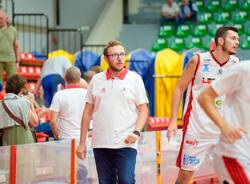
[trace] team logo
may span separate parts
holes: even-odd
[[[216,79],[212,78],[207,78],[203,77],[201,82],[203,83],[201,84],[211,84],[212,81]]]
[[[235,64],[238,62],[234,60],[233,61],[232,59],[232,63]]]
[[[102,88],[101,89],[101,93],[106,93],[106,88],[104,87]]]
[[[223,74],[223,70],[221,69],[219,69],[217,73],[218,75],[222,75]]]
[[[220,99],[216,99],[215,102],[215,106],[218,108],[222,107],[223,103],[223,100]]]
[[[121,91],[120,89],[122,95],[123,95],[127,94],[127,90],[124,86],[122,89],[121,87]]]
[[[196,146],[198,145],[198,141],[193,139],[189,139],[191,140],[186,140],[185,143],[189,145]]]
[[[204,73],[209,72],[209,64],[204,64],[202,71],[202,72],[206,72]]]
[[[124,86],[121,90],[121,92],[125,93],[127,91],[125,87]]]
[[[192,156],[184,154],[183,160],[183,164],[186,166],[194,166],[200,163],[200,158],[199,160],[196,156]]]

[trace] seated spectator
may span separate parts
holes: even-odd
[[[28,92],[25,86],[27,80],[21,76],[15,74],[10,77],[7,81],[6,86],[6,90],[5,88],[7,94],[1,102],[0,107],[0,131],[2,128],[2,144],[7,145],[31,143],[35,142],[31,128],[35,127],[38,123],[38,118],[34,106],[34,95]]]
[[[41,76],[37,83],[35,91],[35,95],[38,96],[39,96],[39,92],[41,84],[42,85],[44,93],[44,105],[47,107],[49,107],[51,103],[53,97],[57,90],[58,85],[61,84],[64,86],[64,80],[63,78],[65,70],[71,66],[71,63],[66,57],[62,56],[57,56],[50,59],[46,60],[44,64],[41,72]]]
[[[166,0],[166,3],[162,6],[162,10],[161,15],[160,24],[163,25],[170,22],[176,23],[175,24],[177,27],[179,23],[179,7],[174,0]]]
[[[83,110],[85,105],[85,101],[86,89],[81,88],[80,84],[81,74],[80,70],[76,67],[72,66],[66,70],[65,75],[65,80],[67,84],[65,89],[61,91],[57,92],[53,98],[50,108],[51,112],[50,117],[50,123],[55,139],[69,139],[73,138],[80,139],[80,133],[81,121]]]
[[[196,22],[198,21],[197,17],[198,19],[198,9],[196,5],[190,1],[188,0],[182,0],[182,2],[180,6],[180,16],[182,24],[183,22],[191,20],[192,21]]]

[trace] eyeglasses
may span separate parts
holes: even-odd
[[[121,58],[125,57],[125,53],[123,52],[119,53],[114,53],[106,56],[109,56],[113,58],[116,58],[121,57]]]

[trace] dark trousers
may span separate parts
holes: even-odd
[[[44,103],[46,107],[49,107],[52,101],[54,95],[57,91],[58,84],[60,84],[60,82],[63,86],[64,84],[64,79],[58,74],[51,74],[47,76],[42,79],[42,85],[44,92]]]
[[[171,18],[161,17],[160,20],[160,25],[164,25],[170,23],[174,23],[175,24],[175,28],[177,28],[180,23],[180,18],[179,17]]]
[[[50,125],[49,122],[44,122],[46,123],[43,123],[39,125],[36,127],[35,128],[36,132],[43,132],[50,136],[51,137],[53,137],[54,136]]]
[[[130,148],[111,149],[103,148],[94,148],[94,154],[96,165],[98,176],[99,184],[134,184],[135,182],[135,167],[137,151],[136,149]]]

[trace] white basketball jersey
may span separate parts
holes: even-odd
[[[225,105],[225,118],[230,125],[234,127],[240,127],[244,129],[247,133],[242,133],[242,138],[238,140],[233,144],[229,144],[226,138],[222,134],[220,142],[217,148],[217,152],[223,155],[230,157],[234,157],[245,160],[248,164],[247,168],[250,178],[250,158],[249,154],[250,150],[250,111],[249,113],[250,105],[250,61],[245,61],[247,62],[242,62],[236,66],[231,68],[223,78],[212,83],[213,88],[217,94],[226,94]]]
[[[196,70],[195,76],[191,82],[188,87],[184,111],[183,125],[184,131],[188,130],[188,133],[202,137],[214,137],[219,135],[219,130],[209,117],[203,111],[198,103],[197,99],[201,91],[213,81],[217,79],[222,76],[227,68],[237,63],[239,63],[239,59],[237,57],[232,55],[225,63],[221,64],[217,61],[212,52],[207,52],[203,53],[198,53],[198,62]],[[222,103],[223,104],[224,97],[220,97],[215,100],[215,103],[220,112],[223,113]]]

